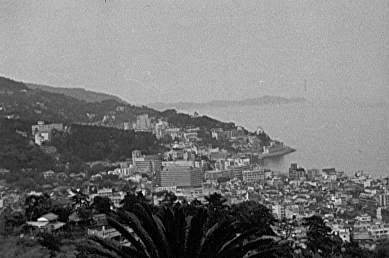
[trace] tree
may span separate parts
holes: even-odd
[[[232,206],[231,211],[231,215],[238,221],[243,225],[246,225],[246,227],[250,227],[254,226],[263,228],[261,234],[272,234],[272,230],[270,226],[274,224],[275,220],[274,216],[272,214],[268,208],[254,201],[245,201],[247,202],[240,203]]]
[[[227,199],[220,194],[219,193],[215,193],[205,197],[206,201],[208,202],[206,206],[207,206],[208,215],[208,223],[207,221],[208,227],[209,227],[221,220],[226,220],[229,216],[229,207],[226,203]]]
[[[307,245],[309,250],[314,254],[319,254],[325,257],[333,257],[341,254],[342,242],[339,236],[337,236],[331,233],[331,228],[327,226],[322,218],[318,216],[314,216],[305,218],[304,225],[308,227],[307,236],[307,241],[308,239]]]
[[[93,200],[93,206],[98,213],[103,213],[108,214],[111,210],[111,202],[109,198],[108,197],[104,197],[96,196]]]
[[[93,210],[89,207],[82,206],[78,208],[77,208],[76,212],[79,217],[81,221],[84,225],[89,225],[92,220],[93,216]]]
[[[163,196],[162,203],[164,205],[171,206],[177,201],[177,197],[173,192],[169,191],[163,191],[157,194],[160,196]]]
[[[80,191],[76,190],[77,189],[72,189],[72,193],[75,194],[71,197],[72,203],[72,208],[85,207],[89,207],[90,203],[89,204],[89,199],[88,195],[85,194]]]
[[[172,207],[161,207],[157,213],[153,213],[149,205],[138,203],[132,213],[124,210],[119,210],[115,216],[108,219],[109,224],[121,233],[122,237],[131,243],[131,247],[122,246],[112,240],[108,241],[94,238],[87,242],[80,245],[80,251],[87,257],[105,256],[106,257],[144,257],[175,258],[177,257],[198,258],[215,257],[213,258],[240,257],[273,257],[274,249],[277,244],[278,238],[273,236],[263,236],[250,240],[251,235],[252,236],[260,229],[255,227],[239,234],[235,230],[240,223],[232,219],[217,222],[209,229],[206,228],[206,222],[208,218],[208,213],[206,207],[200,207],[194,216],[186,216],[183,205],[177,204]]]
[[[7,168],[14,172],[18,172],[23,169],[32,169],[42,171],[55,168],[55,162],[53,158],[45,153],[37,146],[31,145],[28,138],[16,133],[16,130],[29,131],[28,127],[31,128],[28,123],[18,120],[9,120],[0,118],[0,163],[2,168]]]
[[[378,253],[379,247],[376,248],[377,254],[375,254],[371,251],[370,250],[361,248],[358,243],[357,244],[352,238],[350,243],[345,243],[343,247],[342,248],[342,257],[347,258],[359,257],[362,258],[377,257],[381,258],[385,257],[389,257],[389,252],[385,254],[387,255],[381,256],[379,256]]]
[[[379,258],[389,257],[389,240],[385,240],[385,241],[381,243],[381,244],[377,246],[376,251],[376,257]]]
[[[145,198],[142,193],[143,192],[137,192],[139,193],[135,194],[128,192],[125,196],[123,200],[121,202],[122,208],[127,211],[134,211],[132,210],[136,209],[136,204],[141,203],[145,203],[147,202]]]
[[[140,150],[144,153],[155,154],[163,150],[159,142],[152,133],[128,131],[121,130],[114,128],[82,125],[72,124],[70,132],[57,132],[53,134],[52,144],[55,146],[68,163],[73,164],[73,169],[84,169],[84,162],[99,160],[106,160],[115,161],[131,157],[131,152],[136,149]]]
[[[5,208],[1,214],[0,212],[0,220],[2,225],[0,233],[4,235],[9,235],[13,233],[16,228],[21,226],[25,223],[26,219],[26,218],[22,212],[14,211],[13,211],[9,208]]]
[[[50,196],[46,193],[45,193],[41,195],[30,195],[26,198],[25,203],[25,215],[28,221],[29,220],[35,220],[46,213],[50,212],[52,209],[52,202]]]
[[[55,205],[50,211],[58,215],[58,220],[62,222],[67,223],[70,215],[72,211],[73,210],[69,207],[63,207]]]
[[[59,238],[50,233],[41,233],[39,237],[39,243],[43,246],[50,250],[53,253],[55,253],[55,251],[59,251],[61,243]]]

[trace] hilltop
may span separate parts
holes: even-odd
[[[207,102],[197,103],[199,102],[184,102],[168,103],[164,103],[158,102],[149,104],[149,106],[158,109],[174,108],[181,109],[195,109],[199,108],[220,107],[243,106],[248,106],[271,105],[277,105],[295,103],[301,103],[307,100],[301,97],[293,98],[287,98],[276,96],[262,96],[264,97],[250,98],[239,100],[215,100]]]
[[[124,103],[126,102],[116,96],[109,94],[97,92],[90,91],[83,88],[69,88],[55,87],[44,85],[27,83],[26,86],[30,89],[36,89],[48,92],[62,94],[76,99],[81,100],[92,103],[95,102],[101,102],[107,100],[113,100]]]
[[[234,123],[227,123],[205,116],[199,116],[195,117],[172,110],[166,110],[161,112],[145,106],[135,106],[127,103],[115,97],[111,98],[107,95],[88,91],[84,97],[73,97],[69,95],[80,90],[65,89],[64,93],[52,87],[31,87],[22,82],[18,82],[4,77],[0,77],[0,167],[15,170],[23,170],[41,171],[47,169],[53,169],[62,171],[65,167],[71,171],[82,171],[86,162],[97,160],[119,161],[131,157],[131,152],[136,149],[149,154],[163,151],[161,144],[151,132],[138,132],[121,130],[125,122],[135,122],[137,115],[146,114],[155,121],[162,119],[174,127],[184,128],[191,127],[199,127],[202,137],[210,138],[210,129],[215,128],[231,129],[236,127]],[[38,121],[62,123],[70,130],[55,133],[51,144],[54,149],[54,153],[49,155],[41,148],[33,143],[33,137],[30,127]]]
[[[141,114],[147,114],[155,120],[160,119],[164,119],[177,127],[200,126],[208,129],[217,127],[226,128],[233,128],[236,124],[222,122],[206,116],[193,117],[187,114],[179,113],[174,110],[166,110],[162,112],[145,106],[138,106],[132,105],[114,96],[101,93],[70,88],[63,89],[46,86],[34,86],[2,77],[0,77],[0,117],[15,118],[26,121],[35,122],[40,119],[49,122],[79,123],[84,124],[122,128],[124,122],[135,121],[137,116]],[[77,97],[71,96],[72,95],[77,95]]]

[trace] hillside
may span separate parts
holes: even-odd
[[[27,83],[26,86],[30,89],[36,89],[48,92],[62,94],[80,100],[93,103],[94,102],[101,102],[107,100],[115,100],[119,102],[123,102],[124,103],[125,102],[118,97],[108,94],[90,91],[83,88],[71,88],[53,87],[44,85],[34,84]]]
[[[17,82],[7,78],[3,77],[0,76],[0,94],[13,94],[14,90],[15,91],[27,90],[28,89],[26,85],[25,84],[21,82]],[[9,92],[6,92],[7,91]]]
[[[181,128],[190,127],[200,127],[199,135],[207,144],[211,142],[213,146],[230,147],[230,144],[219,142],[211,138],[210,129],[215,128],[232,129],[237,127],[234,123],[227,123],[205,116],[192,116],[178,112],[172,109],[160,111],[144,106],[137,106],[131,105],[115,98],[94,102],[68,96],[69,91],[65,94],[44,90],[46,87],[28,87],[23,83],[0,77],[0,167],[18,171],[28,170],[37,171],[48,169],[76,171],[83,171],[86,167],[85,163],[97,160],[116,161],[131,158],[131,152],[136,149],[140,150],[144,153],[162,153],[164,149],[152,133],[148,133],[120,130],[125,122],[134,122],[139,114],[147,114],[155,121],[162,119],[168,122],[172,126]],[[31,126],[39,120],[64,123],[67,127],[66,132],[55,132],[51,145],[55,148],[55,152],[49,155],[44,153],[42,149],[32,143]],[[257,136],[265,143],[271,139],[265,134]],[[92,94],[94,96],[101,96],[97,92]]]
[[[72,125],[70,131],[71,132],[55,132],[52,143],[65,158],[77,157],[85,162],[89,162],[99,160],[105,160],[116,161],[131,158],[131,154],[133,150],[140,150],[146,154],[155,154],[163,151],[163,149],[155,137],[155,136],[150,133],[120,130],[115,128],[91,126],[79,125]]]
[[[194,102],[184,102],[168,103],[164,103],[158,102],[149,104],[150,107],[157,109],[175,108],[178,109],[186,109],[190,110],[200,108],[224,107],[239,106],[248,106],[271,105],[278,105],[294,103],[299,103],[307,101],[303,98],[287,98],[276,96],[265,96],[257,98],[251,98],[240,100],[233,101],[227,100],[215,100],[207,102],[200,103]]]
[[[17,120],[5,120],[0,117],[0,168],[6,168],[11,170],[28,169],[46,170],[54,167],[55,165],[54,159],[42,152],[40,148],[32,143],[27,137],[23,136],[21,132],[27,132],[31,130],[28,124]]]
[[[15,171],[40,171],[48,169],[76,171],[82,171],[85,167],[85,162],[100,160],[116,161],[131,158],[131,152],[136,149],[140,150],[144,153],[154,153],[163,151],[160,142],[150,133],[139,133],[117,129],[123,127],[124,122],[135,121],[137,115],[147,114],[154,120],[163,119],[169,122],[172,126],[183,127],[200,127],[202,136],[209,137],[209,130],[216,127],[229,129],[235,127],[235,123],[225,123],[206,116],[195,117],[172,110],[166,110],[162,112],[143,106],[134,106],[114,98],[95,102],[86,101],[63,94],[44,90],[45,88],[36,88],[28,87],[23,83],[0,77],[0,168],[5,168]],[[32,143],[31,126],[40,120],[65,123],[71,129],[64,132],[55,132],[52,144],[57,152],[52,156],[46,154],[36,145]],[[97,92],[95,96],[100,96]]]
[[[143,114],[147,114],[155,120],[162,118],[174,125],[179,127],[194,126],[200,126],[208,129],[216,127],[231,128],[235,126],[233,123],[226,123],[204,116],[195,118],[186,114],[178,113],[174,110],[168,110],[161,112],[145,106],[137,106],[131,105],[119,99],[108,99],[98,102],[90,102],[59,93],[50,92],[45,90],[47,88],[29,88],[23,83],[0,77],[0,117],[15,118],[32,122],[39,120],[50,122],[81,123],[91,125],[105,126],[122,128],[124,122],[135,121],[137,115]],[[95,96],[100,95],[97,92]]]

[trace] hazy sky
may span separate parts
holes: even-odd
[[[356,98],[389,98],[389,1],[325,0],[302,1],[252,0],[233,1],[227,0],[166,1],[134,0],[68,0],[0,0],[0,74],[19,80],[56,86],[80,86],[94,90],[112,93],[134,103],[189,101],[204,101],[212,99],[238,99],[268,94],[284,96],[302,96],[327,99],[338,95]],[[308,91],[304,93],[304,80],[306,80]]]

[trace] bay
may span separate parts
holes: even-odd
[[[203,115],[207,115],[225,121],[232,121],[251,130],[255,130],[260,126],[273,138],[281,141],[298,150],[293,153],[279,158],[267,160],[264,165],[279,172],[286,172],[291,163],[295,163],[306,168],[323,168],[332,167],[350,174],[362,170],[374,176],[389,176],[389,104],[361,104],[349,103],[345,104],[339,103],[335,104],[308,102],[291,104],[251,106],[242,106],[202,108],[194,110],[182,110],[180,111],[192,113],[196,111]]]

